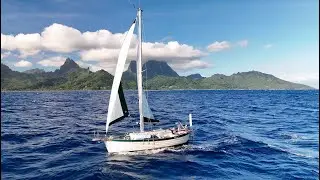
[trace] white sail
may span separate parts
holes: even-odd
[[[120,84],[118,91],[118,96],[117,94],[114,106],[114,110],[112,114],[111,113],[111,117],[112,121],[108,124],[110,125],[125,117],[127,117],[129,114],[126,102],[125,100],[123,91],[121,83]]]
[[[112,86],[109,102],[108,112],[106,126],[106,133],[108,132],[108,128],[110,124],[114,121],[119,120],[119,118],[123,117],[127,112],[123,112],[123,109],[122,104],[120,100],[122,98],[123,94],[120,82],[121,82],[122,75],[123,73],[126,60],[128,52],[130,47],[130,43],[133,35],[134,27],[135,29],[136,20],[135,20],[129,30],[122,45],[119,55],[118,59],[115,73]],[[120,90],[119,92],[119,88],[120,86]]]
[[[158,122],[154,117],[147,101],[146,95],[142,87],[142,73],[141,62],[142,58],[141,15],[142,9],[138,9],[137,19],[139,23],[138,30],[138,36],[139,40],[138,47],[137,74],[137,80],[139,103],[140,132],[135,132],[127,133],[122,136],[117,137],[109,136],[111,137],[104,136],[102,137],[96,136],[91,140],[96,141],[103,141],[109,153],[129,152],[136,151],[149,150],[180,145],[188,142],[191,131],[186,125],[184,126],[180,123],[178,124],[178,128],[163,129],[155,130],[148,130],[144,131],[144,122]],[[129,48],[135,25],[135,21],[129,30],[121,48],[114,77],[110,96],[106,126],[106,134],[110,125],[128,116],[128,111],[123,92],[121,80]],[[190,113],[190,128],[192,125],[192,119]]]

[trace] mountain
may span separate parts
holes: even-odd
[[[60,68],[55,71],[55,73],[60,74],[65,74],[71,72],[76,71],[80,69],[80,66],[71,59],[69,58],[67,58],[65,62]]]
[[[147,68],[147,73],[142,73],[147,79],[145,83],[144,83],[147,89],[228,89],[315,89],[305,85],[293,83],[280,79],[272,75],[256,71],[241,72],[228,76],[221,74],[215,74],[207,78],[203,77],[199,74],[195,74],[185,77],[180,77],[167,63],[163,62],[152,61],[144,64],[143,69]],[[1,91],[10,90],[88,90],[111,89],[113,78],[111,74],[103,70],[92,72],[88,69],[82,68],[75,62],[71,59],[68,58],[62,66],[53,72],[44,72],[41,70],[31,70],[23,72],[12,71],[7,65],[1,63]],[[136,89],[136,62],[132,61],[129,65],[128,69],[123,75],[122,84],[125,89]]]
[[[148,79],[152,79],[153,77],[160,76],[175,77],[179,77],[179,75],[165,62],[158,61],[152,60],[150,60],[143,64],[142,68],[143,72],[142,71],[142,76],[147,78]],[[136,61],[131,61],[126,72],[124,72],[124,79],[129,79],[131,80],[136,79]]]
[[[151,60],[150,60],[145,63],[144,63],[142,68],[143,72],[142,75],[148,79],[152,79],[153,77],[160,76],[175,77],[179,77],[179,76],[166,62]]]
[[[239,72],[230,76],[220,75],[222,74],[216,74],[208,78],[203,79],[202,82],[202,86],[206,88],[217,87],[215,88],[222,89],[314,89],[310,87],[305,85],[294,83],[289,82],[278,78],[272,75],[256,71],[250,71],[248,72]]]
[[[136,76],[136,61],[131,61],[128,67],[127,71],[124,72],[122,78],[122,80],[135,81],[136,81],[137,77]]]
[[[152,79],[147,83],[148,87],[146,88],[167,89],[244,89],[261,90],[270,89],[274,90],[278,89],[285,90],[283,89],[291,90],[314,89],[312,87],[300,84],[289,82],[278,78],[272,75],[256,71],[251,71],[247,72],[243,72],[230,75],[232,76],[228,76],[221,74],[216,74],[211,76],[211,77],[199,79],[192,79],[185,77],[170,77],[159,76]]]
[[[194,74],[193,74],[186,76],[187,78],[196,79],[194,80],[205,78],[203,77],[198,73]]]
[[[32,69],[24,71],[24,73],[31,74],[39,74],[44,73],[46,72],[42,69],[36,68],[34,69]]]
[[[37,77],[30,74],[13,71],[7,66],[1,63],[1,90],[7,90],[5,89],[12,90],[24,90],[24,87],[30,86],[36,83],[41,77]]]
[[[13,71],[6,65],[1,63],[1,77],[6,76],[10,76],[10,75]]]

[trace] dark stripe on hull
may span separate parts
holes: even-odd
[[[108,140],[106,141],[111,141],[126,142],[139,142],[154,141],[161,141],[174,139],[186,136],[186,135],[190,134],[189,131],[188,133],[173,137],[166,138],[162,139],[154,139],[150,138],[152,139],[137,140],[132,140],[118,139]]]
[[[190,143],[187,141],[187,142],[175,145],[171,146],[161,147],[157,148],[153,148],[144,150],[130,151],[127,152],[145,152],[147,150],[153,150],[165,148],[172,147],[177,147],[181,146],[185,144],[186,144]],[[117,154],[117,152],[112,152],[114,153],[109,153],[112,154]]]

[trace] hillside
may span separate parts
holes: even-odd
[[[32,74],[39,74],[44,73],[46,72],[42,69],[36,68],[34,69],[32,69],[24,71],[23,73]]]
[[[196,80],[199,79],[205,78],[203,77],[198,73],[197,74],[193,74],[186,76],[187,78],[196,79]]]
[[[152,60],[150,60],[143,64],[142,68],[143,72],[142,71],[142,76],[148,79],[151,79],[157,76],[177,77],[179,77],[179,75],[165,62],[156,61]],[[136,79],[136,61],[131,61],[128,67],[128,70],[124,72],[124,78],[127,79],[133,80]]]
[[[165,62],[149,61],[143,65],[143,69],[147,68],[147,74],[144,70],[143,76],[148,78],[144,83],[147,89],[161,90],[162,89],[293,89],[315,89],[305,85],[293,83],[280,79],[272,75],[256,71],[243,72],[234,74],[230,76],[219,74],[211,75],[213,76],[207,78],[203,77],[199,74],[196,74],[185,77],[180,76]],[[34,69],[23,72],[12,71],[9,67],[4,64],[1,64],[1,91],[12,90],[90,90],[111,89],[113,78],[111,74],[103,70],[92,72],[87,69],[81,67],[71,59],[68,58],[62,66],[53,72],[45,72],[40,69]],[[136,89],[136,66],[135,61],[132,61],[129,66],[127,71],[123,75],[122,84],[125,89]]]

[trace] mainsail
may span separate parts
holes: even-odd
[[[113,123],[122,119],[123,118],[128,116],[128,111],[126,103],[123,94],[123,92],[121,84],[121,80],[124,69],[125,64],[128,52],[130,47],[130,43],[133,35],[134,28],[135,28],[136,21],[135,19],[127,34],[120,50],[115,73],[114,76],[111,92],[109,102],[108,112],[106,126],[106,132],[107,134],[109,125]]]

